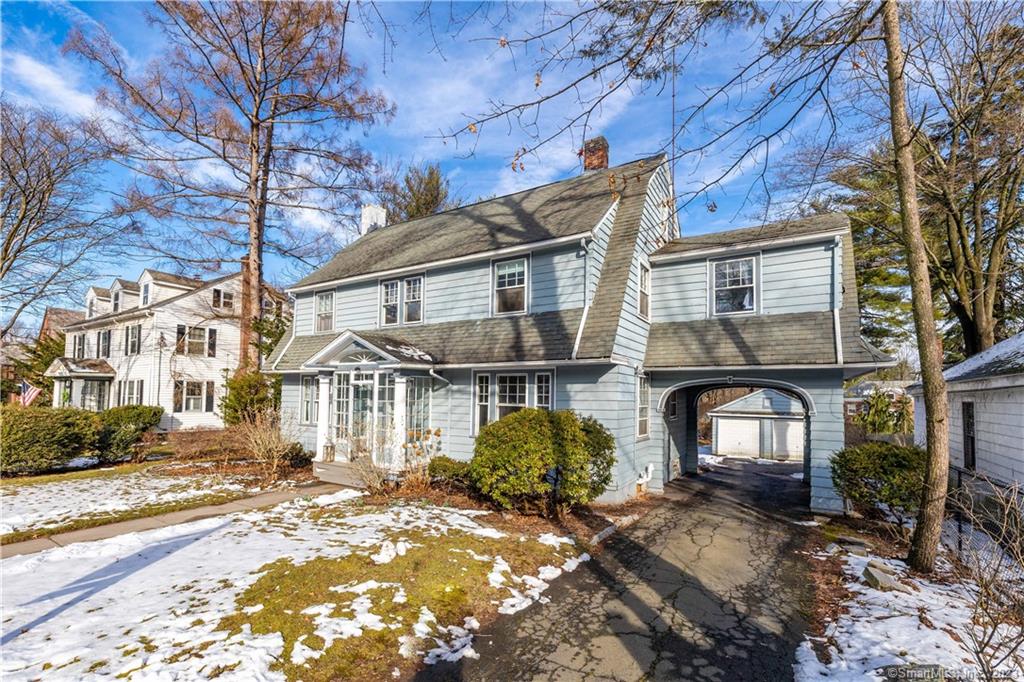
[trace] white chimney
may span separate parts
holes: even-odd
[[[386,222],[386,210],[383,206],[374,204],[362,205],[361,211],[360,224],[360,236],[365,235],[374,230],[385,226]]]

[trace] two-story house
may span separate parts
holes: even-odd
[[[815,509],[839,509],[827,467],[831,454],[843,446],[843,379],[887,364],[890,360],[861,340],[849,225],[845,217],[835,215],[680,239],[669,167],[663,155],[607,169],[607,143],[588,143],[583,175],[435,215],[369,231],[289,290],[296,300],[293,327],[265,363],[265,370],[282,374],[285,425],[315,454],[315,470],[322,479],[345,481],[353,458],[370,453],[382,465],[402,466],[399,446],[426,429],[441,429],[444,452],[455,458],[470,459],[476,434],[486,424],[522,407],[567,408],[596,417],[616,435],[617,463],[607,501],[624,500],[644,486],[657,492],[672,475],[697,469],[696,400],[707,390],[732,384],[782,389],[800,400],[806,415],[804,463]]]
[[[120,405],[140,404],[164,407],[161,430],[224,426],[218,410],[227,374],[238,367],[241,276],[237,273],[204,282],[147,268],[136,281],[116,278],[109,288],[91,287],[86,294],[84,318],[63,327],[66,337],[65,357],[56,359],[46,371],[55,381],[53,406],[71,406],[97,411]]]

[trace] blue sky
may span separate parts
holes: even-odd
[[[524,172],[513,172],[508,165],[516,150],[529,141],[517,127],[493,124],[481,128],[474,149],[442,139],[440,133],[458,127],[475,114],[486,111],[490,100],[518,101],[534,95],[534,70],[530,55],[514,55],[499,47],[490,26],[469,24],[458,36],[436,33],[439,51],[426,27],[415,22],[421,3],[381,3],[381,9],[394,26],[394,47],[387,46],[380,33],[353,29],[348,40],[352,62],[366,66],[369,86],[380,89],[396,104],[397,114],[391,123],[353,134],[361,136],[361,143],[379,158],[395,162],[439,162],[455,188],[467,200],[501,194],[571,176],[580,170],[576,152],[582,140],[567,134],[545,147],[537,156],[526,157]],[[94,94],[101,81],[81,62],[61,54],[61,46],[74,22],[97,22],[122,46],[132,62],[142,65],[160,53],[160,37],[145,22],[146,3],[5,2],[3,6],[2,61],[3,87],[7,95],[77,115],[95,112]],[[659,151],[668,139],[671,122],[670,89],[659,92],[621,91],[596,113],[590,128],[608,138],[613,165]],[[697,200],[679,213],[683,234],[696,234],[754,223],[760,207],[746,196],[757,173],[756,164],[747,163],[706,199]],[[699,86],[715,82],[749,53],[757,36],[741,33],[718,36],[699,62],[687,64],[688,74],[677,82],[678,96],[684,102],[697,96]],[[676,170],[677,191],[697,185],[720,170],[724,156],[711,156]],[[537,25],[539,5],[524,5],[504,28],[510,35]],[[108,274],[134,276],[145,266],[163,264],[141,260],[135,263],[120,263]],[[541,124],[551,128],[570,112],[551,105],[541,112]],[[285,284],[292,273],[276,263],[267,274],[270,280]],[[123,174],[111,170],[109,183],[124,182]],[[714,214],[706,209],[711,200],[718,206]]]

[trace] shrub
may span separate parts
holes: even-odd
[[[595,499],[605,492],[612,479],[612,471],[615,461],[616,444],[614,437],[607,428],[592,416],[580,416],[580,424],[586,441],[586,445],[589,456],[590,490],[590,500]]]
[[[24,407],[9,404],[0,406],[0,473],[5,475],[39,473],[65,465],[75,458],[92,454],[95,450],[100,431],[100,420],[96,414],[72,408]]]
[[[427,468],[428,474],[432,480],[436,480],[446,484],[455,484],[464,485],[468,483],[470,462],[456,460],[444,455],[433,457],[429,462]]]
[[[918,447],[907,447],[885,442],[868,442],[841,450],[832,457],[831,472],[833,483],[841,495],[846,498],[857,512],[873,518],[892,518],[901,527],[915,514],[918,508],[924,483],[926,452]]]
[[[278,413],[271,408],[255,413],[230,429],[259,466],[266,481],[273,482],[279,479],[283,467],[292,460],[298,449],[302,449],[282,426]]]
[[[552,412],[526,408],[484,427],[477,438],[474,456],[469,464],[468,479],[477,490],[501,507],[559,514],[567,508],[588,503],[605,491],[610,480],[615,448],[614,438],[600,423],[591,418],[581,419],[576,413],[566,410]],[[436,465],[445,468],[448,463]]]
[[[226,393],[219,403],[224,423],[229,426],[235,425],[247,420],[252,421],[258,414],[278,407],[280,389],[279,385],[280,377],[272,378],[255,371],[248,371],[236,375],[227,379],[225,383]]]
[[[164,411],[162,407],[141,405],[126,405],[105,410],[99,414],[101,425],[98,443],[99,458],[101,462],[113,462],[131,458],[134,453],[134,446],[138,444],[146,433],[158,425]]]
[[[245,447],[236,437],[225,429],[203,427],[170,432],[167,437],[168,444],[173,450],[175,457],[186,460],[215,458],[232,459],[245,458]]]
[[[476,438],[474,453],[469,469],[470,481],[477,490],[501,508],[542,511],[544,502],[552,489],[545,477],[556,465],[555,444],[549,412],[539,409],[524,409],[484,426]]]

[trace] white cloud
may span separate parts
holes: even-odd
[[[79,88],[73,69],[65,68],[66,64],[52,65],[40,61],[22,52],[5,50],[4,61],[5,88],[20,99],[67,114],[77,116],[87,116],[97,112],[99,108],[94,97]]]

